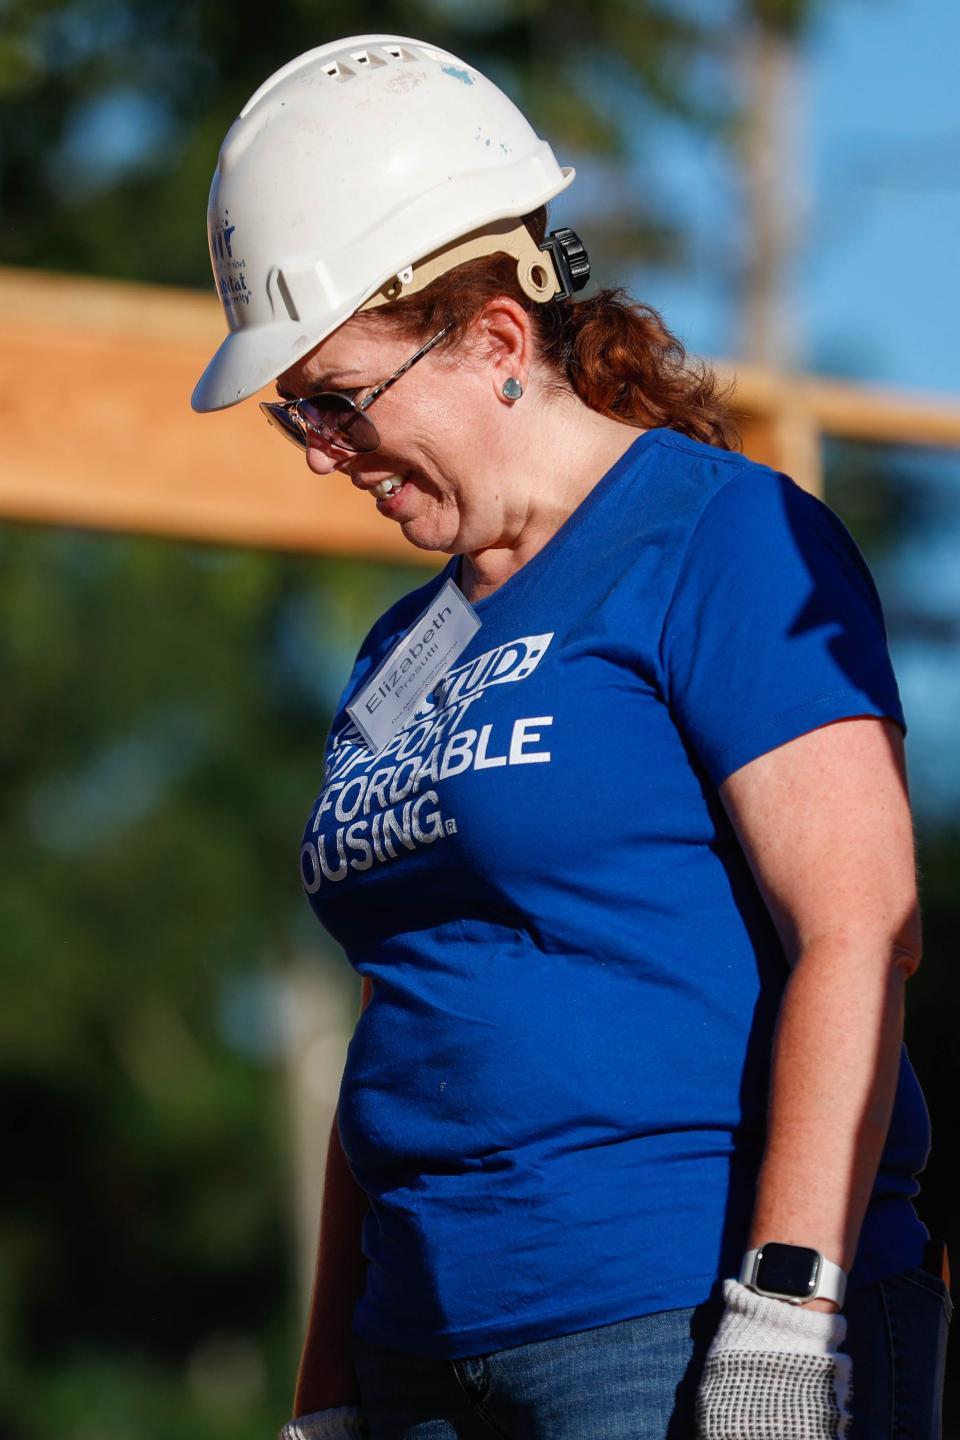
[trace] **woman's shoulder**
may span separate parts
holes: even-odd
[[[697,440],[666,427],[655,431],[654,461],[646,488],[645,520],[653,519],[672,531],[678,560],[685,554],[689,562],[705,542],[709,549],[741,550],[748,541],[771,547],[786,545],[828,549],[853,561],[857,568],[865,568],[861,554],[839,516],[821,498],[804,489],[790,475],[736,451],[730,451]]]
[[[608,554],[621,556],[624,567],[647,567],[653,554],[657,555],[660,579],[669,588],[672,577],[696,562],[701,552],[726,551],[733,559],[745,544],[759,543],[774,549],[807,531],[826,540],[844,527],[834,513],[820,500],[802,489],[789,475],[740,453],[706,443],[662,426],[646,433],[646,440],[628,452],[607,490],[609,500],[597,518]]]
[[[752,496],[760,497],[764,493],[782,492],[786,488],[800,489],[790,476],[744,454],[707,443],[666,427],[651,432],[656,441],[655,451],[658,488],[673,505],[685,501],[684,509],[695,523],[701,511],[721,492],[727,492],[727,504],[748,503]],[[669,485],[662,484],[669,476]]]

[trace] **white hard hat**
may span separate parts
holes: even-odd
[[[230,332],[204,371],[192,395],[193,409],[208,412],[238,403],[288,368],[359,309],[408,293],[470,255],[502,249],[517,255],[520,282],[534,298],[547,299],[564,287],[564,278],[516,221],[560,193],[575,178],[573,169],[563,169],[514,104],[476,69],[430,44],[403,37],[368,35],[333,42],[299,56],[269,78],[249,101],[225,138],[211,190],[207,223],[214,276]],[[430,258],[432,270],[417,264]]]

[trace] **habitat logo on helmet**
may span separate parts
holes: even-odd
[[[509,98],[472,66],[424,42],[404,37],[369,35],[340,40],[307,52],[272,75],[246,104],[225,138],[211,189],[207,220],[211,262],[229,333],[206,368],[192,395],[194,410],[224,409],[253,394],[288,368],[357,311],[413,292],[457,263],[502,249],[517,257],[520,285],[538,301],[569,292],[570,278],[557,242],[541,251],[519,221],[564,190],[573,180]]]
[[[234,254],[232,239],[236,229],[229,219],[228,211],[221,220],[210,224],[210,251],[216,285],[229,324],[232,307],[249,305],[250,295],[245,278],[246,260]]]

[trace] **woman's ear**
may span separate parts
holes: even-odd
[[[492,383],[499,397],[509,402],[516,398],[516,384],[525,389],[528,382],[533,353],[533,329],[530,315],[520,303],[507,296],[500,296],[489,301],[475,320],[478,356],[490,369]]]

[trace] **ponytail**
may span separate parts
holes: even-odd
[[[644,428],[667,426],[694,439],[729,450],[740,448],[739,436],[727,400],[729,391],[722,391],[713,371],[701,360],[689,360],[681,341],[667,329],[660,314],[648,305],[634,301],[621,289],[603,289],[587,300],[545,306],[541,331],[542,357],[563,376],[585,404],[605,416]]]

